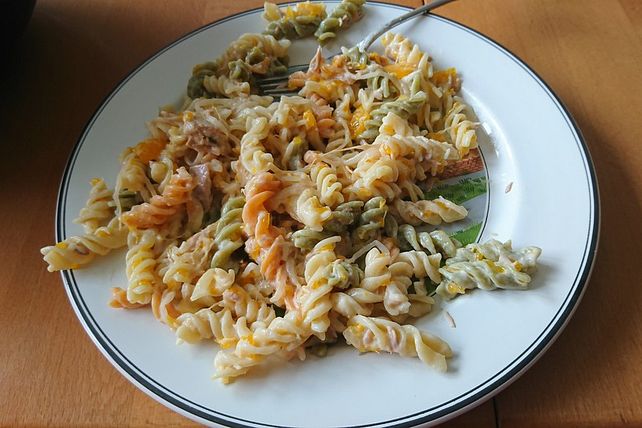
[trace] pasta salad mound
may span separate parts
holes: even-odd
[[[81,268],[113,250],[126,247],[125,266],[128,283],[112,290],[111,307],[124,309],[149,308],[157,319],[175,331],[179,342],[213,341],[221,348],[215,359],[215,377],[227,382],[276,357],[304,359],[307,352],[342,340],[362,352],[388,352],[418,359],[443,372],[453,351],[445,341],[412,325],[412,321],[432,311],[436,299],[450,299],[474,289],[527,289],[541,251],[537,246],[513,249],[510,242],[491,241],[464,245],[441,226],[467,218],[467,208],[441,195],[426,199],[427,191],[453,170],[480,161],[474,113],[458,94],[462,83],[455,68],[435,69],[430,56],[402,34],[386,33],[381,39],[382,53],[343,48],[340,54],[326,60],[319,49],[307,70],[291,74],[287,85],[298,95],[275,98],[258,95],[256,79],[286,72],[291,40],[313,36],[322,44],[331,43],[338,32],[357,22],[364,13],[364,0],[344,0],[328,15],[323,4],[305,2],[283,8],[266,2],[264,16],[268,23],[264,34],[243,34],[215,60],[195,66],[187,85],[187,100],[182,109],[167,108],[147,123],[150,135],[121,154],[119,172],[112,188],[101,178],[92,179],[88,201],[76,220],[85,232],[41,250],[50,271]]]

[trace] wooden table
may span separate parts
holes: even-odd
[[[125,1],[72,1],[40,0],[21,44],[21,52],[4,65],[0,106],[2,154],[0,230],[2,271],[0,285],[0,426],[53,425],[57,426],[190,425],[190,421],[161,406],[130,384],[103,358],[82,329],[70,307],[58,274],[48,274],[37,249],[53,240],[55,202],[59,180],[68,155],[84,125],[103,98],[126,73],[164,45],[196,27],[235,12],[260,5],[260,0]],[[513,427],[642,425],[642,282],[638,269],[642,261],[642,122],[642,0],[545,0],[539,1],[461,0],[438,11],[494,38],[530,64],[563,99],[583,131],[595,162],[601,190],[602,224],[600,252],[591,281],[581,305],[561,337],[528,373],[494,398],[445,426]],[[417,6],[420,0],[406,0],[406,4]]]

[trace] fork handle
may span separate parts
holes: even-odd
[[[361,51],[366,51],[372,44],[372,43],[385,33],[404,22],[418,15],[426,13],[431,10],[451,2],[455,0],[436,0],[432,2],[393,19],[384,25],[378,30],[371,33],[360,42],[357,45]]]

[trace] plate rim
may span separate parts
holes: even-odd
[[[591,211],[589,215],[589,227],[583,256],[573,285],[552,319],[530,346],[495,374],[459,396],[432,408],[384,421],[350,426],[356,428],[382,426],[402,428],[431,423],[443,422],[467,411],[493,397],[516,380],[538,360],[555,341],[568,323],[580,302],[592,273],[595,262],[600,236],[601,212],[598,181],[589,149],[579,127],[564,103],[538,73],[517,55],[490,37],[466,25],[430,12],[431,17],[464,31],[491,45],[512,60],[536,82],[552,100],[567,123],[578,147],[583,163],[590,192]],[[278,427],[275,425],[244,419],[201,406],[161,385],[132,363],[127,358],[108,338],[93,317],[80,293],[72,270],[60,271],[64,287],[76,315],[89,337],[107,360],[133,384],[153,399],[187,417],[202,422],[216,423],[234,427],[260,426],[265,427]],[[124,76],[101,101],[83,128],[68,157],[59,186],[56,206],[55,227],[55,237],[58,242],[66,235],[65,220],[65,208],[70,177],[78,154],[90,130],[106,106],[125,84],[152,61],[176,45],[210,28],[241,16],[256,13],[264,8],[258,7],[231,14],[213,21],[186,33],[155,52]],[[402,5],[372,0],[367,2],[406,11],[414,8]],[[199,407],[220,416],[215,416],[198,409]],[[163,391],[163,388],[180,398],[180,400]],[[324,3],[338,3],[339,0],[325,0]],[[506,369],[516,365],[505,373]]]

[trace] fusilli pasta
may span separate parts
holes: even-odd
[[[299,95],[274,98],[256,95],[255,79],[285,71],[290,40],[314,34],[324,44],[361,17],[365,0],[343,0],[327,18],[323,4],[304,2],[282,8],[265,3],[266,33],[240,35],[216,60],[195,66],[187,86],[188,99],[180,112],[166,107],[147,125],[150,137],[123,151],[113,192],[102,179],[93,179],[89,199],[76,220],[86,232],[41,249],[49,270],[78,269],[97,257],[124,246],[127,288],[112,288],[111,307],[127,309],[149,307],[154,317],[175,331],[178,342],[216,341],[220,349],[215,359],[215,376],[227,382],[276,357],[305,359],[306,350],[335,343],[340,335],[361,352],[388,352],[417,358],[442,372],[452,352],[445,342],[406,323],[431,311],[434,302],[431,291],[447,300],[470,289],[523,289],[529,286],[541,249],[532,246],[515,251],[509,242],[492,241],[464,246],[444,231],[432,226],[462,220],[469,214],[466,208],[444,198],[424,199],[424,189],[438,196],[432,185],[472,159],[481,163],[473,112],[457,95],[462,82],[454,68],[434,71],[430,56],[403,35],[383,35],[384,54],[347,49],[327,61],[319,48],[307,70],[292,74],[287,85]]]
[[[104,181],[98,177],[91,180],[91,190],[86,205],[80,211],[79,215],[73,222],[82,224],[86,233],[90,233],[96,230],[98,227],[103,226],[114,216],[114,208],[112,203],[113,197],[113,192],[108,189]]]
[[[320,24],[314,35],[321,44],[324,44],[336,37],[336,33],[341,30],[347,28],[362,17],[363,13],[363,7],[366,1],[364,0],[342,0],[328,17],[323,20]]]
[[[470,289],[479,288],[486,290],[492,290],[497,288],[522,290],[527,288],[532,279],[529,273],[533,272],[541,250],[536,247],[527,247],[518,251],[513,251],[510,240],[503,244],[496,240],[491,240],[484,244],[470,244],[463,248],[458,249],[456,255],[446,261],[446,265],[439,270],[443,278],[437,289],[437,293],[444,298],[449,299]]]
[[[325,6],[322,4],[306,2],[299,3],[294,6],[287,6],[283,12],[274,4],[266,2],[264,17],[269,23],[264,33],[270,35],[278,40],[284,38],[293,40],[305,37],[314,34],[322,21],[326,16]]]

